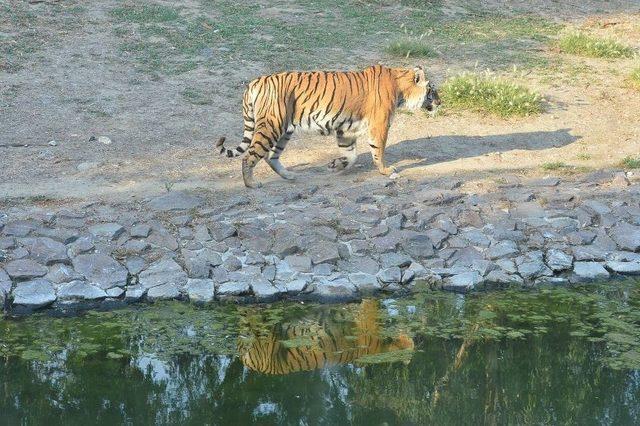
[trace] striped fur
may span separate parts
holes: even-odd
[[[356,141],[358,137],[365,137],[371,150],[374,164],[382,174],[388,175],[394,171],[384,165],[384,153],[389,127],[396,108],[401,105],[409,109],[426,108],[430,110],[440,103],[435,87],[426,78],[421,66],[413,69],[391,68],[376,65],[357,72],[287,72],[260,77],[249,83],[243,98],[244,133],[242,141],[237,147],[230,149],[224,147],[225,137],[221,138],[216,145],[221,155],[233,157],[245,154],[242,164],[243,179],[247,187],[259,186],[254,183],[253,168],[263,157],[274,171],[287,180],[295,176],[281,164],[279,159],[293,133],[297,130],[318,132],[323,135],[335,135],[343,155],[330,162],[329,167],[335,170],[346,170],[352,166],[356,158]]]

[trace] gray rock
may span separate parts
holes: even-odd
[[[160,300],[171,300],[176,299],[180,297],[180,291],[179,287],[176,283],[171,282],[152,287],[148,289],[147,294],[147,299],[151,301]]]
[[[266,261],[265,257],[261,254],[257,252],[251,251],[250,251],[246,253],[245,263],[248,265],[263,265],[267,262]]]
[[[58,289],[57,294],[59,303],[60,302],[93,301],[103,299],[108,296],[104,290],[92,285],[87,284],[85,281],[79,280],[75,280],[61,285]]]
[[[517,273],[517,267],[515,263],[512,259],[500,259],[496,261],[496,263],[499,267],[505,271],[510,274],[514,274]]]
[[[435,248],[440,248],[443,243],[448,237],[449,233],[440,229],[434,228],[426,231],[425,233],[432,242]]]
[[[472,272],[467,272],[459,274],[446,278],[443,282],[442,286],[444,290],[452,291],[461,293],[465,293],[473,290],[476,286],[482,282],[482,278],[478,272],[474,271]]]
[[[342,278],[331,281],[324,279],[316,280],[314,283],[314,288],[312,296],[324,302],[340,302],[356,300],[358,298],[357,289],[347,278]]]
[[[434,223],[435,227],[444,231],[448,233],[449,234],[453,235],[457,234],[458,230],[457,226],[454,223],[450,218],[442,218],[444,219],[439,219]]]
[[[328,276],[332,274],[335,270],[335,266],[330,264],[322,263],[324,264],[319,264],[314,266],[313,269],[313,275],[322,276]]]
[[[139,282],[142,287],[146,289],[162,286],[161,292],[153,292],[153,297],[159,297],[163,291],[170,295],[186,284],[187,280],[187,275],[177,263],[173,259],[165,258],[155,262],[139,274]],[[146,296],[151,297],[149,291]],[[171,286],[175,286],[175,291]]]
[[[542,252],[537,251],[535,252],[531,252],[517,258],[516,263],[519,275],[526,280],[531,280],[543,276],[553,276],[553,271],[546,266],[543,260],[543,256]]]
[[[103,238],[111,241],[115,240],[121,236],[125,231],[124,227],[119,224],[115,223],[106,223],[102,224],[99,224],[89,227],[89,232],[94,236],[99,238]]]
[[[381,283],[386,284],[401,283],[401,268],[397,267],[392,267],[381,270],[377,275],[377,277]]]
[[[82,280],[84,277],[69,266],[64,264],[55,264],[49,268],[49,272],[44,278],[52,283],[57,284],[65,283],[78,280]]]
[[[19,220],[15,221],[9,222],[3,227],[3,232],[5,236],[25,237],[38,228],[39,224],[37,222],[30,220]]]
[[[285,289],[288,295],[295,295],[305,290],[308,284],[311,280],[310,276],[303,275],[299,275],[295,280],[290,281],[285,284]]]
[[[130,231],[130,236],[136,238],[144,238],[148,237],[151,231],[151,227],[149,225],[145,224],[138,224],[134,226],[133,226]]]
[[[620,274],[631,275],[640,275],[640,262],[626,262],[614,261],[610,261],[606,263],[607,269]]]
[[[13,249],[15,246],[15,238],[13,237],[0,237],[0,250],[4,250]]]
[[[197,241],[204,242],[210,241],[212,238],[207,227],[203,224],[200,224],[195,226],[194,231],[194,237]]]
[[[12,278],[16,280],[24,280],[38,277],[42,277],[46,275],[48,271],[46,267],[30,259],[17,259],[6,264],[4,268],[7,274]]]
[[[388,268],[396,266],[399,267],[407,267],[412,263],[412,259],[406,255],[399,253],[385,253],[380,256],[380,261],[383,268]]]
[[[311,258],[307,256],[290,255],[285,257],[284,262],[286,262],[293,271],[302,272],[306,273],[311,272],[312,262]]]
[[[621,250],[626,250],[634,252],[640,251],[640,226],[633,226],[623,221],[611,229],[610,234],[611,238],[616,242]]]
[[[361,294],[366,295],[374,294],[381,290],[383,286],[380,283],[375,275],[359,272],[353,273],[348,276],[350,281],[358,290]]]
[[[268,302],[276,300],[283,291],[264,278],[260,277],[251,281],[251,288],[255,297],[259,301],[264,302]]]
[[[341,258],[340,257],[337,244],[332,242],[326,242],[309,247],[306,251],[311,258],[313,264],[328,263],[334,263]]]
[[[158,211],[166,211],[189,210],[200,206],[203,204],[203,200],[199,197],[183,191],[174,191],[156,198],[150,201],[148,205],[152,209]]]
[[[137,286],[131,286],[127,287],[125,294],[125,301],[137,301],[141,299],[146,294],[147,290],[147,289],[139,285],[135,285]],[[110,289],[106,291],[110,291],[112,289]]]
[[[490,243],[491,243],[489,239],[481,230],[477,229],[469,228],[471,229],[466,229],[462,231],[459,235],[463,238],[467,240],[471,245],[481,247],[489,247]]]
[[[187,272],[189,277],[194,278],[208,278],[210,273],[210,269],[220,265],[223,263],[221,255],[208,248],[194,251],[183,249],[181,252]]]
[[[222,265],[227,271],[231,272],[240,270],[242,267],[242,262],[235,256],[229,256],[223,261]]]
[[[200,303],[206,303],[210,302],[214,300],[215,293],[215,289],[213,280],[209,279],[188,279],[186,286],[186,290],[189,300],[193,302]]]
[[[381,224],[379,225],[369,229],[365,230],[366,235],[371,238],[373,238],[386,235],[389,231],[389,227],[385,224]]]
[[[508,240],[504,240],[493,244],[489,247],[485,253],[489,259],[493,260],[513,255],[518,253],[518,247],[516,242]]]
[[[549,249],[546,253],[546,262],[549,267],[554,271],[559,271],[568,270],[572,268],[573,262],[573,256],[565,253],[564,251],[557,249]]]
[[[114,287],[116,288],[112,288],[105,291],[108,298],[120,298],[124,293],[125,295],[125,290],[119,287]]]
[[[248,294],[251,290],[249,282],[243,281],[237,282],[235,281],[230,281],[218,284],[216,288],[216,295],[222,298],[230,296],[237,296],[244,295]]]
[[[88,236],[84,236],[79,238],[68,246],[67,254],[71,257],[75,257],[79,255],[88,253],[92,251],[95,247],[92,237]]]
[[[87,254],[78,256],[72,260],[73,266],[75,270],[84,276],[91,285],[95,285],[104,290],[116,287],[123,287],[126,285],[128,273],[126,269],[115,260],[107,255],[97,253],[95,254]]]
[[[476,260],[471,263],[470,268],[473,270],[478,272],[481,276],[485,276],[493,270],[497,269],[497,265],[490,261],[482,259],[483,260]]]
[[[33,309],[49,305],[56,300],[55,290],[49,281],[42,279],[37,279],[31,281],[21,282],[17,284],[12,293],[13,297],[13,305],[21,305]]]
[[[127,241],[123,246],[123,249],[128,253],[135,253],[137,254],[145,252],[151,248],[151,245],[147,241],[143,240],[137,240],[136,239]]]
[[[403,213],[401,213],[388,217],[385,221],[386,225],[390,228],[388,229],[393,229],[398,230],[402,228],[404,224],[406,219]]]
[[[9,294],[11,290],[12,284],[11,280],[7,273],[0,267],[0,311],[4,309],[6,298]]]
[[[410,256],[414,258],[422,259],[434,256],[435,253],[432,241],[425,235],[414,235],[401,243],[403,250]]]
[[[572,247],[572,251],[574,256],[577,261],[603,261],[607,256],[607,252],[597,247],[597,246],[590,245],[588,246],[576,246]]]
[[[494,270],[488,273],[484,279],[486,283],[493,284],[523,284],[523,280],[519,275],[509,274],[502,270]]]
[[[226,239],[236,235],[237,231],[233,225],[222,222],[217,223],[209,224],[209,229],[213,237],[216,241],[222,241]]]
[[[567,231],[574,231],[578,230],[579,226],[579,222],[575,219],[568,217],[557,217],[553,218],[545,218],[546,222],[555,229],[561,229]]]
[[[126,259],[125,265],[127,269],[131,275],[137,275],[146,268],[146,261],[141,257],[137,256],[133,256]]]
[[[608,271],[604,268],[602,264],[595,262],[575,262],[573,271],[574,275],[573,280],[577,282],[583,281],[587,281],[603,279],[607,279],[610,275]]]
[[[56,263],[64,263],[68,262],[67,250],[65,245],[50,238],[42,237],[40,238],[35,238],[29,249],[30,257],[39,263],[46,265],[50,265]]]
[[[53,239],[54,240],[66,245],[71,243],[75,241],[79,236],[79,232],[77,229],[59,228],[40,228],[35,231],[36,235]]]
[[[402,272],[401,283],[401,284],[405,285],[411,282],[415,279],[415,273],[412,269],[407,269]]]

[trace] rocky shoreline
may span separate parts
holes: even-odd
[[[448,291],[465,292],[490,286],[560,284],[606,280],[621,276],[640,274],[640,186],[634,174],[617,171],[600,171],[580,176],[550,177],[525,179],[515,176],[500,176],[495,186],[485,191],[463,190],[461,179],[436,179],[424,182],[378,179],[346,187],[338,192],[316,187],[289,190],[285,195],[241,190],[235,195],[177,192],[130,204],[87,203],[73,208],[24,206],[0,208],[0,305],[5,315],[19,315],[47,308],[66,310],[77,306],[103,308],[137,302],[176,299],[200,303],[227,301],[242,303],[269,302],[281,299],[327,301],[347,301],[378,293],[404,293],[413,291],[419,281]]]

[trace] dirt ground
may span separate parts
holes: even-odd
[[[205,189],[221,196],[246,190],[241,184],[240,161],[217,157],[212,146],[221,134],[233,143],[241,138],[241,98],[245,83],[262,74],[290,68],[356,69],[376,62],[393,65],[423,63],[436,83],[461,71],[486,68],[541,93],[545,99],[544,112],[538,116],[509,119],[446,109],[434,118],[424,114],[398,114],[390,132],[386,161],[399,169],[401,179],[427,180],[437,176],[458,176],[476,190],[491,190],[491,184],[505,174],[534,175],[573,173],[618,165],[623,157],[640,155],[640,92],[627,85],[626,74],[639,63],[637,58],[616,60],[589,59],[558,53],[552,46],[553,34],[542,40],[536,34],[491,28],[489,17],[532,15],[564,27],[578,27],[597,34],[617,38],[640,49],[640,4],[636,1],[533,1],[514,9],[509,2],[431,1],[421,2],[301,2],[289,1],[229,3],[209,0],[180,2],[176,17],[170,13],[175,2],[154,2],[168,8],[160,14],[145,16],[120,15],[113,10],[135,2],[24,1],[10,0],[0,12],[0,118],[0,201],[27,203],[69,199],[115,201],[144,198],[173,189]],[[282,160],[302,175],[295,183],[283,181],[262,163],[256,173],[266,192],[284,192],[315,185],[340,188],[345,179],[351,183],[379,177],[371,168],[370,153],[362,140],[357,167],[347,175],[334,176],[323,167],[338,154],[334,139],[303,135],[293,138]],[[429,21],[429,33],[439,54],[429,59],[394,58],[384,52],[384,44],[411,26],[417,26],[421,19]],[[340,32],[334,38],[320,39],[323,24],[355,34],[353,41]],[[564,162],[567,167],[550,171],[542,167],[543,163]],[[107,135],[112,142],[106,145],[93,139]],[[376,12],[376,20],[367,21],[367,14]],[[465,25],[477,32],[464,34]],[[343,22],[361,25],[354,30]],[[396,25],[406,19],[407,26]]]

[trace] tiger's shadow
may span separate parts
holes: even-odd
[[[506,152],[512,150],[529,150],[534,151],[566,146],[580,139],[580,136],[575,136],[570,133],[570,129],[560,129],[552,131],[541,131],[481,136],[451,135],[430,137],[403,141],[387,146],[385,153],[387,165],[394,165],[400,171],[463,158],[469,158],[497,152]],[[371,164],[371,155],[363,152],[358,157],[357,164]],[[409,164],[395,165],[402,160],[419,160]]]

